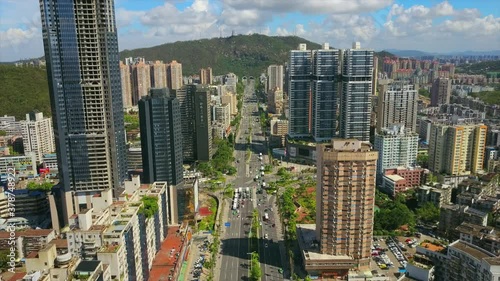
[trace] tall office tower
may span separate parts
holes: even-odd
[[[369,265],[371,257],[371,246],[373,234],[374,201],[375,193],[375,177],[378,152],[372,150],[369,144],[353,139],[335,139],[330,144],[317,145],[317,176],[318,180],[316,198],[316,230],[319,241],[319,253],[338,256],[338,269],[345,274],[351,267]]]
[[[213,144],[211,112],[211,93],[210,88],[198,85],[196,89],[194,101],[194,108],[193,108],[195,119],[196,141],[196,159],[200,161],[207,161],[211,160],[213,153]]]
[[[483,169],[487,129],[487,126],[483,124],[462,124],[458,125],[438,124],[432,124],[431,128],[429,144],[429,169],[434,172],[439,173],[445,173],[451,175],[460,175],[475,174]]]
[[[145,183],[152,183],[158,181],[165,181],[170,185],[177,185],[183,182],[182,128],[180,120],[181,116],[179,101],[169,94],[168,88],[154,88],[150,90],[150,95],[142,98],[139,102],[139,114],[141,138],[141,146],[143,166],[143,177]]]
[[[182,64],[177,62],[178,61],[173,60],[170,64],[167,65],[167,86],[172,90],[176,90],[182,87],[183,83],[182,68]]]
[[[364,141],[369,141],[370,135],[371,102],[373,66],[373,60],[374,54],[373,50],[360,49],[360,44],[357,42],[353,44],[353,49],[348,49],[343,52],[342,81],[342,91],[340,99],[340,138],[352,138]]]
[[[299,44],[299,49],[290,51],[289,63],[289,91],[288,95],[289,99],[289,136],[293,138],[310,137],[311,119],[311,94],[312,52],[308,50],[306,44]]]
[[[167,72],[166,70],[167,66],[161,61],[156,60],[150,67],[151,83],[152,87],[157,88],[166,88],[167,86]]]
[[[337,117],[337,104],[339,83],[338,79],[340,67],[339,64],[339,50],[335,49],[330,49],[328,44],[324,44],[322,50],[314,50],[312,54],[312,108],[311,112],[312,116],[312,135],[317,142],[332,139],[336,133]]]
[[[42,158],[44,154],[55,152],[56,150],[55,146],[52,119],[43,117],[43,113],[39,112],[32,112],[26,115],[26,121],[21,121],[23,146],[24,146],[24,152],[26,155],[30,152],[34,152],[36,157],[36,162],[38,163],[42,162]]]
[[[416,132],[417,109],[418,97],[418,91],[414,89],[414,85],[409,84],[408,81],[394,81],[385,87],[381,87],[383,91],[379,93],[378,97],[377,118],[378,118],[377,125],[377,131],[381,132],[383,128],[389,127],[393,125],[400,124],[404,125],[406,129]]]
[[[375,96],[377,95],[378,79],[378,74],[379,62],[378,57],[374,57],[373,73],[372,90],[372,95]]]
[[[120,68],[121,80],[122,88],[123,106],[124,108],[128,108],[132,107],[133,103],[132,102],[132,87],[131,72],[130,65],[124,64],[124,63],[120,61]]]
[[[63,222],[68,224],[68,219],[74,212],[69,193],[75,192],[76,211],[88,196],[78,196],[84,193],[88,194],[93,191],[100,191],[112,188],[116,195],[121,188],[126,177],[127,166],[122,93],[120,75],[117,33],[113,0],[73,1],[40,0],[40,4],[45,56],[47,63],[47,72],[54,125],[54,131],[58,161],[60,184],[65,192],[62,202]]]
[[[182,135],[183,145],[183,161],[189,163],[196,161],[196,139],[195,114],[194,110],[195,106],[194,99],[194,94],[196,91],[196,85],[189,84],[191,85],[185,85],[181,88],[177,90],[172,91],[174,95],[179,101],[181,116],[180,120],[181,124]]]
[[[133,65],[132,66],[132,84],[133,86],[132,105],[137,105],[142,96],[147,96],[151,87],[151,83],[150,66],[143,61],[140,61]]]
[[[431,106],[439,106],[443,104],[449,104],[450,102],[451,90],[451,79],[447,78],[438,78],[434,80],[434,81],[431,88]]]
[[[380,133],[375,135],[374,144],[374,149],[379,152],[379,156],[377,164],[377,171],[378,175],[382,175],[386,169],[402,167],[412,167],[416,165],[418,149],[418,134],[406,129],[404,125],[395,125],[392,127],[383,129]]]
[[[283,90],[284,77],[283,65],[270,65],[268,68],[267,73],[268,75],[267,92],[274,90],[277,88],[281,90]]]
[[[200,69],[200,84],[208,84],[208,85],[212,84],[213,80],[213,75],[211,66],[206,68],[204,68]]]

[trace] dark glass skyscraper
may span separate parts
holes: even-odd
[[[112,189],[116,192],[120,190],[126,177],[126,149],[120,76],[117,33],[113,0],[76,1],[72,0],[40,0],[43,37],[55,137],[59,171],[60,183],[64,191],[75,191],[76,195],[91,192]]]
[[[174,97],[170,96],[167,87],[160,89],[150,89],[150,96],[143,97],[139,102],[139,107],[143,171],[143,178],[145,183],[152,183],[156,181],[165,181],[170,185],[177,185],[183,182],[183,161],[182,142],[181,115],[179,101]]]

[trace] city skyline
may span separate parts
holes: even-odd
[[[353,1],[337,0],[328,1],[332,5],[324,5],[325,1],[312,1],[307,2],[293,1],[283,6],[280,1],[268,1],[264,4],[256,1],[196,0],[166,2],[158,0],[141,1],[119,0],[116,4],[116,17],[120,50],[154,46],[165,43],[216,37],[226,37],[232,34],[247,34],[256,33],[281,36],[296,35],[317,43],[328,43],[337,48],[347,48],[352,41],[360,41],[362,45],[377,50],[398,48],[440,53],[471,50],[478,51],[490,51],[500,44],[500,13],[500,9],[492,9],[492,1],[420,1],[416,3],[406,0],[373,0],[366,4],[361,1]],[[2,40],[0,47],[0,61],[11,61],[43,55],[40,14],[38,0],[17,1],[1,0],[0,5],[0,36]]]

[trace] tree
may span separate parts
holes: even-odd
[[[312,281],[312,278],[308,275],[307,275],[304,280],[305,281]]]
[[[432,203],[430,202],[426,202],[426,203],[421,206],[421,207],[417,209],[417,217],[421,220],[425,222],[434,222],[439,221],[440,211],[440,209]]]
[[[7,134],[7,132],[3,130],[0,130],[0,136],[6,136]]]
[[[423,167],[424,168],[428,168],[428,162],[429,158],[428,154],[418,154],[417,157],[417,164]]]

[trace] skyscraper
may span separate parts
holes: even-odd
[[[284,74],[283,65],[270,65],[267,70],[268,74],[267,92],[272,91],[278,88],[283,91]]]
[[[195,124],[194,99],[194,94],[196,91],[196,85],[185,85],[180,89],[173,91],[174,96],[178,99],[180,107],[181,117],[180,119],[183,143],[183,162],[194,162],[196,159],[196,140],[195,136],[196,132]]]
[[[150,67],[151,83],[155,89],[156,88],[163,88],[167,87],[167,70],[166,72],[167,66],[161,61],[156,60]]]
[[[439,106],[443,104],[448,104],[450,103],[451,91],[451,80],[448,78],[438,78],[434,80],[434,81],[431,88],[431,106]]]
[[[336,135],[337,115],[338,86],[339,66],[339,50],[335,49],[330,49],[328,44],[324,44],[322,49],[313,51],[312,58],[312,109],[312,135],[315,141],[323,141],[332,139]]]
[[[133,88],[132,103],[133,105],[137,105],[142,96],[147,96],[151,87],[151,71],[150,66],[143,61],[138,61],[136,64],[132,65],[132,90]]]
[[[120,61],[120,65],[121,81],[122,86],[123,106],[124,108],[128,108],[132,107],[133,103],[132,102],[132,84],[131,77],[132,79],[130,65],[124,64],[124,63]]]
[[[418,134],[406,129],[404,125],[395,125],[392,127],[384,128],[380,133],[375,135],[374,142],[374,147],[379,153],[379,158],[377,164],[377,171],[378,175],[382,175],[386,169],[402,167],[411,167],[416,165],[418,149]]]
[[[417,109],[418,97],[418,91],[414,89],[414,85],[409,84],[407,81],[395,81],[385,87],[380,87],[384,89],[379,95],[377,113],[377,131],[380,132],[385,128],[399,124],[404,125],[406,129],[416,132]]]
[[[80,193],[110,189],[119,190],[126,177],[126,150],[122,93],[120,75],[117,33],[113,0],[100,0],[80,2],[69,0],[40,0],[42,27],[45,55],[54,126],[54,131],[58,161],[60,184],[65,191]],[[67,215],[71,215],[72,207],[68,200],[63,200],[64,217],[67,223]]]
[[[316,230],[319,241],[319,250],[321,254],[325,254],[338,256],[338,264],[334,267],[345,274],[351,267],[369,265],[371,257],[371,249],[373,234],[373,227],[376,165],[378,152],[372,150],[369,144],[353,139],[337,139],[330,143],[317,146],[317,176],[318,180],[316,198]]]
[[[340,99],[340,131],[339,136],[346,139],[351,138],[357,139],[363,141],[369,141],[370,137],[371,102],[373,66],[373,58],[374,54],[373,50],[361,49],[359,43],[353,43],[353,49],[348,49],[343,52],[342,81],[342,91]]]
[[[312,54],[310,50],[307,50],[306,44],[299,44],[299,49],[290,51],[289,64],[289,136],[293,138],[310,137],[311,117],[311,94]]]
[[[204,68],[200,69],[200,83],[203,84],[208,84],[208,85],[212,84],[213,78],[212,68],[210,67],[206,67],[208,68]]]
[[[177,185],[183,182],[182,134],[180,118],[181,118],[180,108],[178,100],[170,95],[167,88],[159,89],[155,88],[150,90],[150,95],[142,98],[139,102],[139,114],[141,137],[141,146],[143,166],[143,178],[145,183],[152,183],[158,181],[166,181],[170,185]]]
[[[172,90],[176,90],[182,87],[183,83],[182,68],[182,64],[177,62],[178,61],[173,60],[167,67],[167,83],[168,87]]]
[[[195,113],[196,141],[196,155],[197,160],[206,161],[211,160],[213,153],[213,140],[212,131],[211,108],[211,93],[209,88],[205,87],[198,86],[195,93],[194,104],[194,108],[192,109]]]

